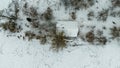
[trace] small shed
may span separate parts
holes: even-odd
[[[79,24],[75,21],[57,21],[56,28],[56,30],[57,28],[56,33],[63,32],[64,32],[64,35],[69,38],[76,38],[78,33],[78,25],[76,24]]]

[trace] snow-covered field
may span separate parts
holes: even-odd
[[[30,41],[24,40],[21,37],[20,39],[15,36],[18,35],[16,36],[23,34],[23,32],[13,34],[2,30],[4,29],[0,28],[0,68],[120,68],[120,39],[118,38],[119,39],[109,40],[112,42],[107,42],[106,45],[94,45],[84,42],[81,40],[79,40],[79,42],[80,46],[69,46],[63,50],[56,52],[51,49],[50,48],[50,44],[43,45],[39,43],[39,41],[34,39]],[[81,30],[83,33],[83,34],[89,31],[92,28],[87,28],[86,26],[89,26],[89,25],[96,26],[96,29],[98,29],[102,30],[103,25],[104,26],[107,28],[107,30],[103,30],[104,34],[102,34],[108,38],[110,37],[109,35],[109,31],[108,29],[110,28],[114,26],[120,26],[120,17],[111,17],[110,15],[104,23],[102,21],[98,21],[95,19],[94,19],[91,21],[87,20],[87,16],[88,12],[92,10],[96,13],[99,11],[100,11],[104,8],[105,9],[110,7],[108,6],[111,6],[110,0],[98,0],[101,1],[97,3],[92,7],[87,10],[81,10],[77,12],[76,12],[77,17],[76,22],[79,22],[80,25],[85,25],[85,26],[85,27],[81,28]],[[38,6],[39,12],[44,12],[48,6],[50,6],[55,10],[54,13],[56,21],[57,20],[71,20],[70,16],[69,18],[69,13],[66,13],[65,9],[63,7],[55,6],[51,6],[52,5],[59,2],[59,0],[25,0],[27,2],[31,5]],[[9,3],[9,0],[5,0],[2,2],[0,2],[0,9],[7,8],[5,7],[4,6],[8,5],[3,3]],[[22,18],[23,22],[26,22],[24,18],[27,17],[22,14],[20,15],[21,17],[19,18]],[[59,7],[59,10],[55,9],[55,7]],[[110,23],[114,21],[117,24]],[[69,11],[66,12],[68,12],[75,11],[73,10]],[[96,7],[99,7],[99,9],[96,9]],[[120,10],[120,7],[118,7],[118,10]],[[96,15],[98,14],[94,14]],[[27,30],[26,28],[25,30]],[[91,23],[92,22],[94,23]],[[22,24],[23,26],[23,23]]]
[[[47,45],[39,45],[39,42],[34,40],[35,41],[30,42],[21,40],[15,37],[6,37],[4,32],[3,32],[1,33],[0,34],[0,39],[1,37],[0,44],[0,68],[120,68],[120,47],[120,43],[116,42],[117,41],[108,44],[105,46],[100,46],[86,45],[73,47],[69,47],[65,49],[64,50],[57,53],[51,50],[49,50],[49,44]]]

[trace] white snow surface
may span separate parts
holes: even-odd
[[[0,41],[0,68],[119,68],[120,66],[120,56],[119,51],[120,53],[120,47],[118,42],[114,41],[113,42],[108,44],[105,46],[96,46],[87,44],[82,46],[70,47],[69,47],[62,51],[58,52],[58,53],[53,51],[49,49],[50,45],[48,44],[44,45],[40,45],[40,43],[39,42],[35,40],[31,41],[31,42],[16,38],[17,37],[6,37],[5,33],[3,32],[1,32],[0,35],[1,40]]]
[[[11,1],[12,0],[1,0],[0,3],[0,10],[2,10],[6,8],[8,8],[8,6]]]
[[[19,34],[12,34],[6,31],[3,31],[1,28],[0,30],[0,68],[120,68],[120,40],[112,40],[112,42],[108,42],[105,46],[101,45],[92,45],[88,43],[82,42],[84,41],[79,40],[79,42],[81,45],[82,46],[78,46],[72,47],[74,46],[69,46],[63,50],[58,52],[52,51],[52,49],[50,49],[50,44],[42,45],[40,44],[38,40],[32,40],[30,41],[24,40],[21,38],[19,39],[13,35],[20,35],[23,33]],[[90,28],[86,28],[87,25],[91,25],[94,26],[94,25],[99,29],[101,30],[103,26],[107,26],[105,27],[110,28],[113,26],[120,26],[120,18],[108,17],[106,23],[95,21],[97,20],[89,21],[88,22],[86,14],[87,16],[88,11],[95,10],[95,12],[100,11],[104,8],[108,8],[109,7],[111,3],[109,1],[111,0],[98,0],[99,2],[99,3],[87,10],[82,10],[78,12],[77,13],[77,22],[79,22],[79,25],[77,26],[85,25],[81,31],[83,34],[83,35],[90,30]],[[44,12],[48,6],[51,6],[53,10],[56,10],[53,8],[58,6],[52,6],[54,4],[59,2],[59,0],[24,0],[27,1],[30,5],[39,6],[37,5],[41,6],[39,8],[38,6],[39,12]],[[52,12],[54,12],[56,20],[70,20],[69,14],[67,13],[63,7],[59,7],[59,9]],[[0,10],[4,8],[6,8],[7,4],[9,0],[1,0],[0,5]],[[108,33],[110,32],[106,30],[104,30],[104,36],[109,37]],[[117,23],[114,25],[110,22],[114,21]],[[19,15],[23,18],[25,18],[25,16],[21,16],[24,14]],[[98,9],[96,9],[96,7],[101,7]],[[9,35],[9,34],[14,36],[6,36]],[[25,20],[24,22],[26,22]],[[99,26],[98,24],[99,22]],[[27,28],[26,29],[27,31]]]

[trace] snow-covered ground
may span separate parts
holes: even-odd
[[[87,44],[82,46],[70,47],[67,48],[62,51],[58,52],[58,53],[51,50],[48,48],[50,47],[48,43],[48,45],[40,45],[38,41],[34,40],[30,42],[28,41],[24,41],[15,37],[6,37],[5,33],[3,32],[1,32],[0,35],[1,40],[0,41],[0,68],[120,68],[120,47],[120,43],[116,42],[116,41],[108,44],[105,46],[101,46],[87,45]]]
[[[79,44],[82,46],[69,46],[63,50],[56,52],[51,49],[50,48],[50,44],[42,45],[41,45],[39,41],[34,39],[35,40],[28,41],[21,38],[19,39],[15,36],[13,35],[20,35],[19,33],[17,34],[12,34],[6,31],[3,31],[0,27],[0,68],[120,68],[120,40],[112,40],[112,42],[107,42],[107,44],[105,45],[92,45],[88,43],[82,42],[84,41],[79,40]],[[103,23],[104,22],[94,20],[92,21],[87,20],[87,15],[88,11],[94,10],[95,12],[103,10],[101,9],[103,8],[107,8],[111,5],[110,0],[99,0],[100,2],[89,9],[87,10],[81,10],[77,12],[76,12],[77,17],[76,21],[79,22],[80,26],[82,25],[86,25],[80,30],[84,33],[83,34],[89,31],[92,28],[88,28],[86,27],[90,25],[92,26],[96,26],[96,29],[102,29],[103,26],[110,28],[113,26],[120,26],[120,18],[118,17],[116,18],[112,17],[108,17],[107,21]],[[59,0],[24,0],[27,1],[31,5],[38,6],[39,12],[44,12],[49,5],[50,7],[51,5],[52,9],[57,11],[53,11],[55,16],[55,19],[58,20],[70,20],[69,13],[66,13],[65,9],[62,7],[56,6],[52,6],[59,2]],[[109,37],[109,30],[107,29],[108,30],[103,30],[104,34],[104,36]],[[0,2],[0,9],[6,8],[4,3]],[[55,7],[59,7],[59,9],[58,10],[54,9]],[[8,3],[6,2],[10,0],[4,0],[3,2]],[[20,15],[23,19],[26,17],[21,15]],[[117,24],[110,23],[114,21]],[[96,9],[96,7],[99,7],[99,9]],[[69,11],[67,12],[72,12],[70,11]],[[24,22],[26,22],[25,19]],[[95,15],[97,15],[96,13]],[[119,11],[119,8],[118,9]]]
[[[11,1],[12,0],[1,0],[0,3],[0,10],[2,10],[6,8],[8,8],[8,6]]]

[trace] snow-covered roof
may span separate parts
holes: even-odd
[[[57,21],[57,26],[56,24],[57,30],[57,32],[59,32],[63,31],[64,32],[66,37],[77,37],[78,31],[78,26],[76,21]]]

